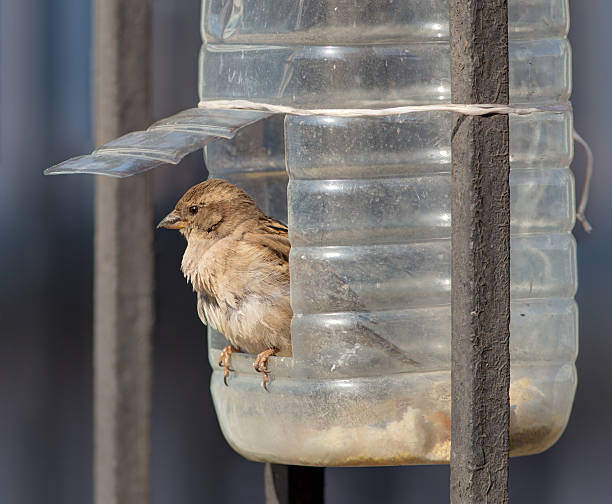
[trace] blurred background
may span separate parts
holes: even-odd
[[[93,178],[89,176],[42,177],[42,169],[69,157],[89,152],[93,148],[92,85],[92,8],[89,0],[0,0],[0,503],[82,504],[92,502],[92,368]],[[612,97],[610,92],[612,80],[612,3],[608,0],[572,1],[570,38],[573,45],[575,127],[592,145],[596,159],[596,172],[587,214],[595,230],[588,236],[578,225],[574,233],[578,241],[581,323],[578,388],[570,423],[560,441],[544,454],[511,460],[511,501],[517,503],[609,503],[612,492],[612,433],[609,427],[612,416],[612,306],[610,298],[612,282],[612,189]],[[194,296],[178,269],[185,244],[178,233],[156,233],[156,320],[154,344],[152,503],[263,502],[263,465],[244,460],[227,446],[218,427],[208,388],[210,371],[205,354],[204,328],[196,315]],[[197,103],[197,56],[200,45],[199,18],[200,0],[154,0],[153,99],[155,120]],[[327,496],[330,503],[410,502],[421,503],[448,502],[448,466],[327,470]],[[156,218],[161,218],[189,186],[206,178],[201,153],[194,153],[177,167],[160,168],[153,173]],[[574,164],[578,189],[583,181],[584,154],[578,147]]]

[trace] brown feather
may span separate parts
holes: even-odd
[[[280,222],[263,214],[247,193],[232,184],[221,180],[212,179],[190,188],[176,205],[174,212],[182,217],[185,224],[181,231],[189,241],[182,262],[182,270],[198,295],[198,313],[203,322],[218,330],[234,345],[250,353],[258,353],[271,348],[279,348],[279,355],[291,355],[290,325],[292,313],[289,301],[289,260],[290,245],[287,227]],[[198,213],[192,214],[190,210],[196,207]]]
[[[248,194],[234,185],[222,180],[210,179],[189,189],[177,204],[172,214],[174,220],[179,219],[181,223],[180,230],[188,242],[182,261],[182,271],[197,293],[197,309],[202,322],[220,331],[234,346],[250,353],[259,353],[272,349],[278,350],[277,355],[292,355],[290,331],[292,312],[289,297],[289,255],[291,246],[286,225],[264,214]],[[353,335],[356,344],[368,344],[378,348],[394,360],[416,365],[403,351],[368,327],[368,321],[364,320]],[[356,310],[363,311],[357,295],[339,275],[333,273],[330,278],[339,298],[352,300]]]

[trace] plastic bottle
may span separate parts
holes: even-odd
[[[221,372],[213,373],[211,387],[221,427],[229,443],[242,454],[256,460],[309,465],[354,465],[446,463],[450,456],[450,114],[437,112],[380,118],[286,117],[283,125],[278,117],[240,132],[235,141],[208,145],[206,159],[211,176],[229,179],[251,191],[265,211],[281,219],[285,217],[285,157],[288,174],[288,219],[290,230],[293,358],[272,358],[270,393],[261,388],[261,376],[252,371],[251,356],[234,354],[230,387],[224,387]],[[450,102],[448,1],[246,0],[204,0],[202,23],[204,42],[201,56],[200,99],[241,99],[308,107],[379,107]],[[569,167],[573,153],[571,112],[511,116],[511,455],[541,452],[558,440],[569,418],[576,382],[577,328],[575,243],[570,233],[574,223],[574,183]],[[516,104],[567,103],[571,89],[567,0],[510,0],[511,103]],[[210,334],[210,357],[213,368],[225,342],[219,334]],[[408,359],[394,357],[382,339],[401,349]]]

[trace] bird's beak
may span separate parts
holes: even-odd
[[[185,226],[185,222],[178,214],[173,211],[167,215],[164,219],[161,220],[157,226],[157,228],[177,229],[181,229]]]

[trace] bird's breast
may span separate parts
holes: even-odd
[[[201,295],[198,300],[198,312],[206,318],[202,320],[221,333],[234,345],[250,353],[258,353],[266,349],[274,347],[287,347],[289,339],[290,316],[283,316],[283,309],[269,300],[253,294],[237,301],[236,307],[225,305],[220,305],[215,302],[211,302]],[[281,305],[287,303],[279,300]]]

